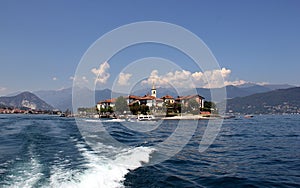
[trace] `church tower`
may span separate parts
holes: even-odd
[[[154,96],[156,99],[157,94],[156,96],[156,89],[153,81],[151,92],[151,96]]]

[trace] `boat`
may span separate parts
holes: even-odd
[[[64,113],[62,113],[58,116],[61,117],[66,117],[66,114]]]
[[[138,115],[137,118],[138,121],[156,121],[157,119],[152,115]]]
[[[236,116],[234,115],[226,115],[221,117],[224,119],[229,119],[236,118]]]
[[[244,118],[253,118],[255,116],[251,115],[245,115]]]

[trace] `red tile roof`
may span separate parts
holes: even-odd
[[[176,98],[176,101],[182,100],[186,100],[198,97],[202,99],[203,99],[205,98],[199,95],[189,95],[187,96],[178,96],[180,97]]]
[[[128,97],[125,97],[129,99],[133,99],[137,100],[141,98],[141,97],[133,95],[129,95]]]
[[[166,95],[161,98],[168,99],[175,99],[173,97],[169,95]]]
[[[133,106],[132,105],[139,102],[139,100],[136,100],[134,101],[130,103],[129,102],[129,106]]]
[[[152,100],[157,99],[153,96],[143,96],[145,97],[141,97],[140,100]]]
[[[116,98],[111,98],[113,99],[107,99],[103,101],[99,101],[98,104],[109,103],[115,103],[116,102]]]

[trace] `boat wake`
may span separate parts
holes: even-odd
[[[96,123],[99,122],[124,122],[127,120],[123,119],[84,119],[83,121],[95,123],[96,121]]]
[[[40,162],[34,154],[33,151],[33,146],[31,146],[27,149],[29,150],[28,155],[28,159],[24,160],[20,158],[17,157],[14,161],[14,165],[13,167],[10,171],[5,179],[3,187],[32,187],[41,179],[42,175],[41,170],[42,172],[42,166]]]
[[[74,187],[79,188],[83,187],[96,188],[105,188],[124,187],[123,183],[125,179],[125,175],[131,170],[141,167],[144,163],[148,163],[154,150],[153,148],[147,147],[112,146],[110,142],[100,142],[93,134],[91,138],[97,139],[96,145],[95,142],[92,150],[89,143],[76,135],[74,135],[61,142],[53,143],[48,143],[46,150],[47,154],[41,152],[40,148],[35,142],[31,142],[26,150],[27,152],[22,154],[22,158],[16,158],[8,172],[3,172],[0,177],[5,184],[0,186],[1,187],[21,187],[25,188],[34,187]]]
[[[53,172],[50,178],[51,181],[50,184],[51,187],[81,187],[100,188],[104,188],[123,187],[122,183],[125,179],[125,176],[128,172],[142,166],[143,163],[149,163],[150,155],[153,151],[153,149],[146,147],[140,147],[123,149],[118,152],[118,154],[109,158],[99,155],[99,153],[86,149],[85,145],[81,144],[77,144],[78,149],[81,151],[84,158],[86,162],[82,167],[86,170],[80,171],[65,171],[63,165],[62,167],[56,166],[53,168]],[[106,150],[110,149],[111,150],[118,149],[111,147],[105,147],[102,149]]]

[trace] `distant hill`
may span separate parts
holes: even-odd
[[[252,85],[248,87],[239,87],[231,85],[225,87],[227,95],[227,99],[238,97],[242,97],[250,95],[257,93],[261,93],[269,91],[271,91],[271,89],[262,86],[256,85]],[[196,88],[197,93],[205,98],[205,100],[209,101],[213,100],[211,98],[211,92],[213,92],[218,93],[225,89],[223,88],[214,88],[210,89],[204,88]],[[186,95],[194,94],[195,92],[194,90],[190,90],[183,93]],[[220,101],[213,101],[216,102],[222,102]]]
[[[236,86],[230,85],[229,85],[225,87],[227,95],[227,99],[230,99],[238,97],[243,97],[251,95],[258,93],[262,93],[278,89],[285,89],[294,87],[296,87],[291,85],[285,84],[277,84],[279,85],[272,84],[262,85],[258,85],[254,83],[248,83],[246,84]],[[225,88],[214,88],[210,89],[204,88],[196,88],[198,94],[204,97],[207,101],[211,101],[211,91],[217,93],[224,89]],[[193,94],[195,90],[190,90],[183,93],[186,95]],[[222,102],[220,101],[213,101],[216,102]]]
[[[294,88],[282,89],[270,91],[268,92],[255,94],[248,96],[243,97],[239,97],[232,99],[227,100],[227,112],[234,112],[248,114],[257,114],[280,113],[295,113],[300,112],[300,87],[296,87]]]
[[[248,88],[253,86],[257,86],[264,87],[270,90],[285,89],[295,87],[297,87],[292,85],[286,84],[267,84],[257,85],[259,84],[249,82],[249,83],[242,84],[240,85],[236,85],[236,87],[243,88]]]
[[[55,108],[58,109],[65,111],[67,109],[71,109],[72,107],[72,88],[65,88],[67,89],[55,90],[51,90],[37,91],[33,93],[35,94],[42,99]]]
[[[29,92],[23,92],[15,96],[5,97],[0,97],[0,104],[3,106],[14,107],[21,108],[25,108],[39,110],[53,110],[54,108],[38,97],[34,94]]]
[[[120,96],[126,96],[126,94],[115,92],[114,92],[109,89],[105,89],[101,90],[96,90],[95,93],[95,101],[97,102],[103,100],[112,98],[116,98]]]
[[[63,111],[68,110],[66,109],[72,110],[72,88],[65,88],[67,89],[57,90],[50,90],[38,91],[34,92],[35,94],[45,101],[50,104],[55,108],[59,109]],[[112,97],[116,97],[121,96],[126,94],[117,93],[113,92],[109,89],[104,89],[102,90],[96,90],[95,93],[95,103],[101,100],[104,100]],[[92,98],[93,92],[87,88],[79,88],[78,90],[77,88],[78,94],[82,99],[86,98]],[[94,104],[89,104],[92,105],[96,105]]]
[[[263,85],[263,86],[272,90],[282,89],[286,89],[290,88],[295,87],[295,86],[287,84],[267,84]]]

